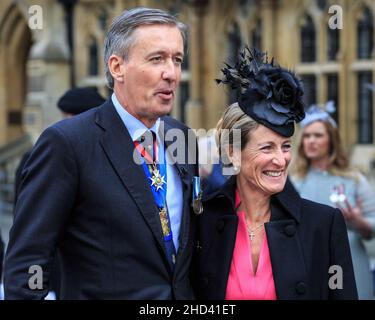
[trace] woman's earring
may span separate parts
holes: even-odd
[[[233,164],[233,170],[236,172],[240,171],[239,170],[239,166],[237,166]]]

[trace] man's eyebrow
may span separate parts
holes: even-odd
[[[147,56],[148,57],[155,55],[166,55],[167,53],[167,51],[163,50],[158,50],[150,52]],[[179,51],[173,55],[175,55],[179,56],[184,57],[184,53]]]

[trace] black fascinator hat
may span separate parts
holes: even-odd
[[[294,123],[303,120],[305,116],[305,107],[302,99],[304,93],[302,82],[290,71],[274,64],[274,58],[269,64],[267,54],[247,47],[240,54],[237,62],[234,67],[227,64],[221,71],[224,75],[222,79],[216,79],[217,83],[229,84],[230,88],[237,91],[238,95],[238,103],[241,109],[248,115],[256,121],[283,136],[288,137],[292,136],[294,132]]]

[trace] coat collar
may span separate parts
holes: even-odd
[[[301,199],[298,193],[288,178],[285,185],[284,189],[279,193],[271,196],[271,207],[276,202],[281,205],[287,214],[299,223],[301,214]],[[217,197],[225,197],[231,204],[234,209],[235,203],[236,176],[231,176],[225,184],[221,188],[214,192],[203,197],[202,201],[205,202],[211,201]],[[281,213],[285,212],[279,210],[272,213],[276,213],[271,216],[271,220],[278,220],[288,218]]]

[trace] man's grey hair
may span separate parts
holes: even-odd
[[[124,11],[121,15],[114,18],[107,34],[104,45],[104,58],[105,74],[109,88],[113,89],[114,81],[109,69],[109,65],[108,64],[110,56],[113,54],[123,57],[124,60],[127,60],[129,56],[129,50],[135,40],[134,31],[139,27],[145,25],[154,25],[161,24],[175,26],[180,30],[184,44],[184,49],[186,52],[187,42],[187,27],[183,22],[178,21],[176,17],[163,10],[140,7]]]

